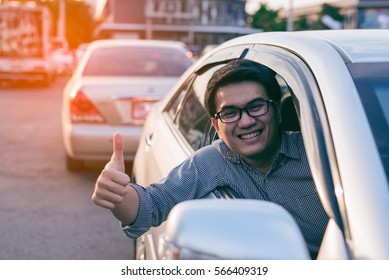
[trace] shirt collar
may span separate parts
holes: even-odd
[[[291,135],[292,132],[284,132],[286,131],[282,132],[282,139],[281,143],[280,154],[282,154],[290,158],[300,160],[300,153],[299,149],[297,145],[294,141],[293,137]]]
[[[294,159],[300,160],[300,155],[299,150],[296,144],[293,139],[288,132],[282,132],[281,139],[281,143],[280,154],[282,154],[287,157]],[[221,139],[215,140],[212,144],[220,153],[224,158],[230,161],[235,163],[239,163],[241,162],[239,154],[238,154],[230,149]]]

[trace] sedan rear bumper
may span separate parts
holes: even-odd
[[[138,127],[130,126],[125,127],[123,126],[95,125],[84,125],[73,125],[65,130],[63,134],[65,147],[67,155],[78,160],[110,160],[113,150],[113,134],[117,132],[121,133],[123,135],[124,143],[124,157],[126,161],[133,161],[139,143],[139,139],[143,128],[142,126]]]

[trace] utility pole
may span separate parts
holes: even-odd
[[[289,8],[287,22],[287,31],[292,31],[294,30],[293,21],[293,0],[289,0]]]
[[[60,0],[58,1],[59,9],[59,13],[57,25],[57,37],[63,40],[65,40],[66,36],[66,32],[65,31],[66,27],[65,22],[66,24],[66,6],[65,1],[67,0]]]

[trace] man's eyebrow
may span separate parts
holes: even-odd
[[[257,102],[261,102],[266,101],[266,99],[262,97],[257,97],[259,98],[256,98],[250,101],[246,104],[246,106],[253,103]]]
[[[245,107],[251,105],[254,103],[264,101],[266,101],[266,99],[261,97],[257,97],[259,98],[256,98],[250,101],[243,106]],[[232,105],[224,105],[221,109],[221,111],[227,109],[239,109],[244,107],[239,107]]]

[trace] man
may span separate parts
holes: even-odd
[[[318,197],[311,175],[304,148],[301,134],[282,132],[280,128],[281,119],[280,106],[281,91],[273,72],[264,66],[249,60],[236,60],[217,70],[209,81],[204,98],[205,106],[211,118],[212,125],[218,133],[219,139],[197,151],[181,164],[172,170],[163,181],[144,187],[130,183],[130,177],[124,173],[123,142],[121,135],[114,134],[114,150],[112,158],[98,178],[92,199],[97,205],[110,209],[117,219],[121,221],[124,232],[131,238],[135,238],[147,231],[150,227],[159,225],[165,220],[173,206],[182,201],[204,197],[218,186],[229,185],[241,198],[260,199],[275,202],[287,209],[296,220],[306,240],[312,258],[316,258],[328,219]]]

